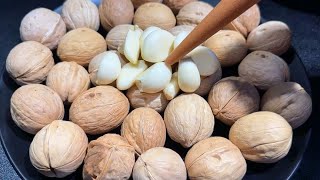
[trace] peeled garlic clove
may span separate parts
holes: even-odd
[[[164,94],[167,100],[171,100],[175,97],[176,97],[178,93],[180,90],[178,83],[178,72],[175,72],[172,76],[171,80],[170,81],[168,85],[167,83],[167,85],[163,91]]]
[[[184,31],[182,32],[180,32],[177,36],[174,41],[174,49],[188,36],[190,32]]]
[[[141,49],[141,54],[142,58],[146,61],[155,63],[158,62],[164,61],[173,49],[173,45],[174,37],[172,34],[167,31],[163,30],[156,30],[152,32],[144,39],[143,45]]]
[[[188,59],[184,59],[179,62],[178,73],[178,83],[181,90],[185,92],[193,92],[197,90],[199,88],[201,80],[200,76],[199,71],[196,65],[192,60],[191,58],[186,58]]]
[[[171,80],[172,72],[171,66],[166,65],[164,62],[160,62],[154,64],[141,74],[140,74],[136,80],[136,85],[141,92],[152,93],[161,92],[159,91],[163,90],[170,81]]]
[[[129,29],[123,47],[123,52],[125,56],[131,63],[136,64],[138,60],[140,53],[140,37],[142,33],[142,31],[139,27],[135,26],[133,29]]]
[[[120,73],[121,69],[121,64],[120,60],[118,56],[115,52],[104,52],[94,57],[92,61],[97,61],[94,59],[100,59],[100,64],[99,64],[96,76],[95,84],[100,85],[106,85],[111,83],[116,80]]]
[[[143,32],[140,38],[140,46],[142,49],[143,43],[144,41],[147,36],[152,32],[156,30],[162,30],[158,27],[153,26],[149,27],[143,31]]]
[[[201,76],[209,76],[216,72],[217,68],[219,68],[220,64],[218,59],[217,57],[212,50],[208,48],[203,46],[200,46],[196,48],[190,53],[191,58],[197,66],[198,69]]]
[[[130,88],[134,83],[139,74],[140,74],[148,68],[144,60],[139,60],[137,63],[137,64],[128,63],[123,66],[121,70],[120,74],[117,80],[116,85],[119,90],[126,90]]]

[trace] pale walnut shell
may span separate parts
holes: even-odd
[[[125,119],[121,127],[121,135],[134,147],[136,152],[140,154],[152,148],[157,147],[163,147],[165,143],[166,137],[166,130],[164,122],[160,114],[154,110],[150,108],[141,107],[133,110]]]
[[[86,91],[79,96],[75,99],[70,108],[70,120],[79,125],[88,134],[100,134],[108,132],[114,129],[120,125],[129,112],[130,105],[128,100],[125,95],[115,88],[111,86],[97,86]]]
[[[106,37],[106,40],[108,47],[109,50],[117,50],[124,42],[126,38],[126,36],[130,28],[133,28],[134,26],[130,24],[122,24],[114,27],[109,31]]]
[[[133,19],[134,13],[134,8],[132,2],[129,0],[101,0],[101,3],[99,7],[99,11],[101,24],[105,30],[109,31],[110,30],[114,27],[121,24],[131,24]]]
[[[87,154],[85,158],[83,170],[83,179],[86,180],[115,179],[120,179],[122,180],[129,179],[135,162],[135,153],[134,149],[124,138],[119,135],[115,134],[105,134],[97,139],[90,142],[88,147]]]
[[[249,82],[257,87],[258,89],[265,90],[273,86],[286,81],[289,81],[290,75],[290,71],[288,66],[284,60],[276,55],[269,52],[263,51],[254,51],[245,57],[238,67],[238,72],[240,77],[242,77]]]
[[[179,180],[187,180],[187,174],[184,162],[178,154],[172,150],[167,148],[161,147],[156,147],[151,149],[150,149],[142,154],[138,159],[135,164],[133,170],[133,179],[149,179],[166,180],[170,179]]]
[[[293,127],[291,128],[296,128],[300,126],[307,121],[311,114],[312,110],[312,100],[310,96],[298,83],[292,82],[285,82],[269,88],[263,96],[261,102],[261,110],[274,112],[280,115],[289,122],[288,123]]]
[[[205,2],[199,1],[195,1],[187,4],[183,7],[180,10],[177,16],[176,15],[178,25],[190,25],[195,26],[199,24],[210,12],[213,8],[211,5]]]
[[[290,48],[291,44],[291,32],[289,28],[285,23],[278,21],[270,21],[263,24],[262,24],[253,30],[249,35],[247,39],[247,43],[248,47],[251,51],[261,50],[262,51],[268,51],[273,53],[277,55],[281,55],[283,54]]]
[[[154,2],[150,2],[142,5],[137,9],[134,15],[133,23],[134,25],[138,25],[142,30],[144,30],[149,27],[154,26],[158,27],[165,30],[169,30],[175,26],[176,24],[176,19],[173,13],[170,8],[167,7],[167,6],[160,3]]]
[[[73,61],[83,66],[88,66],[89,63],[93,57],[105,51],[106,51],[107,47],[105,40],[99,33],[91,29],[87,28],[79,28],[68,32],[61,40],[61,42],[60,42],[57,50],[57,54],[61,60],[62,61]]]
[[[49,72],[54,65],[53,55],[49,48],[37,42],[33,41],[27,41],[21,43],[17,45],[10,51],[8,56],[6,60],[6,69],[10,76],[14,79],[16,83],[20,85],[31,84],[37,84],[43,82],[46,78]]]
[[[187,148],[198,142],[211,136],[214,126],[214,116],[208,103],[200,96],[196,94],[183,94],[170,101],[164,113],[164,119],[167,131],[171,139],[177,142],[183,146]]]
[[[100,23],[99,12],[97,7],[94,3],[89,0],[67,0],[63,5],[62,9],[62,13],[61,15],[68,29],[70,30],[78,28],[85,27],[92,29],[96,31],[99,29]]]
[[[46,46],[51,49],[55,49],[63,35],[66,33],[66,26],[63,20],[59,14],[55,12],[45,8],[38,8],[31,11],[22,19],[20,27],[20,34],[22,41],[36,41]]]
[[[86,135],[82,129],[78,126],[72,122],[59,120],[56,120],[46,126],[37,133],[31,143],[29,150],[29,154],[32,165],[42,174],[49,177],[54,177],[61,178],[66,176],[74,172],[83,162],[88,144],[88,139]]]
[[[243,117],[234,123],[230,130],[229,134],[229,138],[233,144],[235,144],[240,150],[245,158],[246,159],[254,162],[263,163],[273,163],[278,161],[287,155],[290,149],[292,141],[292,129],[288,122],[284,118],[277,114],[272,112],[264,111],[256,112],[249,115]]]
[[[241,180],[244,176],[246,172],[247,168],[246,162],[239,149],[227,139],[222,137],[211,137],[195,144],[188,152],[185,158],[185,162],[189,178],[193,180],[207,179],[214,180],[220,180],[224,179],[233,180]]]
[[[90,80],[89,75],[86,69],[74,62],[60,62],[53,67],[49,73],[46,81],[46,85],[51,88],[56,92],[57,92],[62,100],[68,104],[73,102],[80,94],[88,89],[90,85]]]
[[[10,110],[12,118],[16,125],[23,130],[31,134],[35,134],[42,128],[53,121],[61,119],[64,117],[64,108],[63,103],[58,94],[48,87],[40,84],[32,84],[19,87],[13,94],[10,101]]]
[[[247,54],[248,49],[246,44],[246,40],[239,32],[230,30],[221,30],[208,39],[204,44],[204,45],[212,50],[216,55],[220,62],[222,67],[225,67],[235,65],[239,63],[243,60]]]
[[[128,90],[126,94],[129,100],[131,105],[133,108],[146,107],[151,108],[157,111],[158,112],[163,112],[167,106],[169,102],[166,98],[162,91],[157,93],[148,93],[140,92],[140,91],[135,85]]]
[[[163,0],[163,3],[169,7],[173,12],[174,14],[178,14],[179,10],[187,4],[194,1],[198,1],[196,0]]]
[[[215,84],[209,94],[208,101],[213,112],[216,118],[220,120],[227,125],[231,125],[235,122],[240,118],[251,113],[255,112],[259,110],[260,97],[258,92],[256,88],[252,85],[240,77],[228,77],[224,78]]]
[[[176,26],[170,29],[169,31],[172,35],[177,36],[182,32],[186,32],[190,33],[194,28],[194,26],[188,25],[180,25]]]
[[[162,0],[131,0],[133,4],[135,9],[136,9],[140,6],[146,3],[152,2],[156,2],[161,3],[164,1]]]

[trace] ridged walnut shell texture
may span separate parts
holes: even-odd
[[[179,25],[177,26],[176,26],[170,29],[169,31],[172,35],[177,36],[182,32],[188,32],[188,33],[192,31],[194,28],[194,26],[188,25]]]
[[[52,89],[59,94],[59,95],[62,100],[63,101],[67,103],[72,103],[80,94],[88,89],[90,85],[90,80],[89,75],[86,69],[74,62],[60,62],[53,67],[49,73],[46,81],[46,85]]]
[[[163,0],[163,3],[169,7],[173,12],[174,14],[178,14],[179,10],[187,4],[194,1],[198,1],[196,0]]]
[[[49,48],[37,42],[33,41],[27,41],[21,43],[17,45],[10,51],[8,56],[6,60],[6,69],[10,76],[14,79],[16,83],[20,85],[31,84],[37,84],[43,82],[46,78],[49,72],[54,65],[53,55]]]
[[[179,143],[184,147],[190,147],[194,144],[198,142],[211,136],[213,132],[214,124],[214,116],[208,103],[201,96],[194,94],[184,94],[177,97],[170,102],[167,107],[164,113],[164,119],[167,131],[171,139]]]
[[[288,66],[286,62],[281,58],[269,52],[263,51],[254,51],[245,57],[238,67],[238,72],[240,77],[242,77],[247,81],[256,86],[258,89],[265,90],[273,86],[286,81],[289,81],[290,75],[290,71]]]
[[[79,96],[72,104],[70,108],[70,120],[82,127],[87,134],[100,134],[105,133],[119,126],[122,122],[129,112],[129,102],[125,95],[115,88],[111,86],[97,86],[86,91]]]
[[[53,121],[61,119],[64,117],[64,107],[62,102],[58,94],[48,87],[40,84],[32,84],[23,86],[17,89],[13,94],[10,101],[10,110],[12,118],[15,123],[19,127],[23,130],[31,134],[35,134],[42,128]]]
[[[106,29],[108,31],[112,29],[114,27],[121,24],[131,24],[133,19],[134,13],[134,8],[132,2],[129,0],[102,0],[100,5],[99,7],[99,11],[101,24],[105,30]]]
[[[256,88],[242,78],[238,77],[228,77],[221,80],[215,84],[209,94],[208,101],[216,118],[217,118],[227,125],[231,125],[235,122],[240,118],[251,113],[255,112],[259,110],[260,97],[258,92]]]
[[[177,16],[176,15],[178,25],[190,25],[195,26],[199,24],[209,13],[213,8],[210,4],[200,1],[195,1],[187,4],[183,7],[180,10]]]
[[[130,28],[133,28],[134,26],[130,24],[122,24],[114,27],[109,31],[106,37],[106,39],[107,45],[109,50],[117,50],[124,42],[127,34]]]
[[[107,47],[105,40],[100,34],[93,30],[88,28],[79,28],[68,32],[61,40],[58,47],[57,54],[61,60],[62,61],[73,61],[83,66],[88,66],[89,63],[93,57],[105,51],[106,51]]]
[[[57,46],[59,42],[62,37],[66,32],[66,26],[63,20],[59,14],[51,10],[44,8],[38,8],[31,11],[22,19],[20,27],[20,34],[22,41],[36,41],[46,46],[51,49],[55,49]]]
[[[115,179],[120,179],[122,180],[129,179],[135,162],[135,154],[134,149],[124,138],[119,135],[115,134],[105,134],[97,139],[90,142],[88,147],[87,154],[85,158],[83,170],[83,179],[86,180]]]
[[[185,165],[179,154],[170,149],[161,147],[155,147],[145,152],[139,157],[134,166],[133,173],[133,179],[139,180],[146,179],[169,180],[167,179],[182,180],[187,180],[187,175]]]
[[[149,2],[151,3],[146,3],[140,6],[136,11],[134,15],[133,24],[137,25],[143,30],[151,26],[155,26],[161,28],[165,30],[169,30],[175,26],[176,24],[176,19],[173,13],[170,8],[163,4],[154,2]]]
[[[189,178],[192,180],[199,180],[203,179],[218,180],[226,179],[231,180],[241,180],[244,176],[246,172],[247,168],[246,162],[239,149],[227,139],[222,137],[211,137],[195,144],[188,152],[185,159],[185,162]]]
[[[154,110],[150,108],[146,108],[142,107],[143,108],[138,108],[133,110],[125,119],[121,127],[121,135],[135,148],[136,152],[140,154],[154,147],[163,147],[165,143],[166,137],[166,130],[164,122],[160,114]]]
[[[233,144],[235,144],[240,150],[245,158],[246,159],[254,162],[263,163],[273,163],[278,161],[287,155],[291,147],[292,139],[292,129],[288,122],[284,118],[277,114],[272,112],[264,111],[256,112],[241,118],[237,121],[234,124],[231,128],[229,134],[229,138]]]
[[[311,114],[312,110],[312,100],[310,96],[298,83],[292,82],[285,82],[272,87],[266,91],[262,98],[261,105],[261,109],[264,111],[269,111],[274,112],[280,115],[287,120],[290,125],[294,128],[298,127],[307,121]]]
[[[161,3],[164,1],[162,0],[131,0],[133,4],[135,9],[136,9],[140,6],[146,3],[153,2]]]
[[[56,120],[46,126],[37,133],[34,138],[30,145],[29,154],[32,165],[41,173],[46,176],[50,177],[54,177],[61,178],[66,176],[74,172],[83,162],[88,144],[88,139],[85,133],[80,127],[69,121]]]
[[[96,31],[99,29],[100,23],[99,12],[97,7],[94,3],[89,0],[68,0],[63,4],[62,13],[62,17],[68,29],[70,30],[78,28],[85,27],[92,29]]]

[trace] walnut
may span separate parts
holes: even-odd
[[[151,2],[155,2],[162,3],[163,0],[131,0],[133,4],[135,9],[136,9],[140,6],[146,3]]]
[[[106,37],[106,40],[108,47],[109,50],[117,50],[124,42],[128,32],[130,28],[133,28],[134,26],[130,24],[122,24],[114,27],[109,31]]]
[[[180,10],[177,16],[176,15],[178,25],[190,25],[195,26],[199,24],[210,12],[213,8],[211,5],[205,2],[201,1],[195,1],[187,4],[183,7]]]
[[[164,0],[163,3],[169,7],[173,12],[174,14],[178,14],[179,10],[185,6],[187,4],[191,2],[195,1],[197,0]]]

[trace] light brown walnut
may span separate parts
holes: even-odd
[[[128,32],[130,28],[133,28],[134,26],[130,24],[122,24],[114,27],[109,31],[106,37],[106,39],[107,45],[109,50],[117,50],[124,42],[126,38]]]
[[[162,0],[131,0],[133,4],[135,9],[136,9],[140,6],[146,3],[152,2],[156,2],[161,3],[164,1]]]
[[[185,6],[187,4],[194,1],[198,1],[196,0],[163,0],[163,3],[169,7],[173,12],[174,14],[178,14],[179,10]]]
[[[181,8],[177,16],[176,15],[178,25],[190,25],[195,26],[199,24],[209,13],[213,8],[211,5],[205,2],[201,1],[195,1],[187,4]]]

